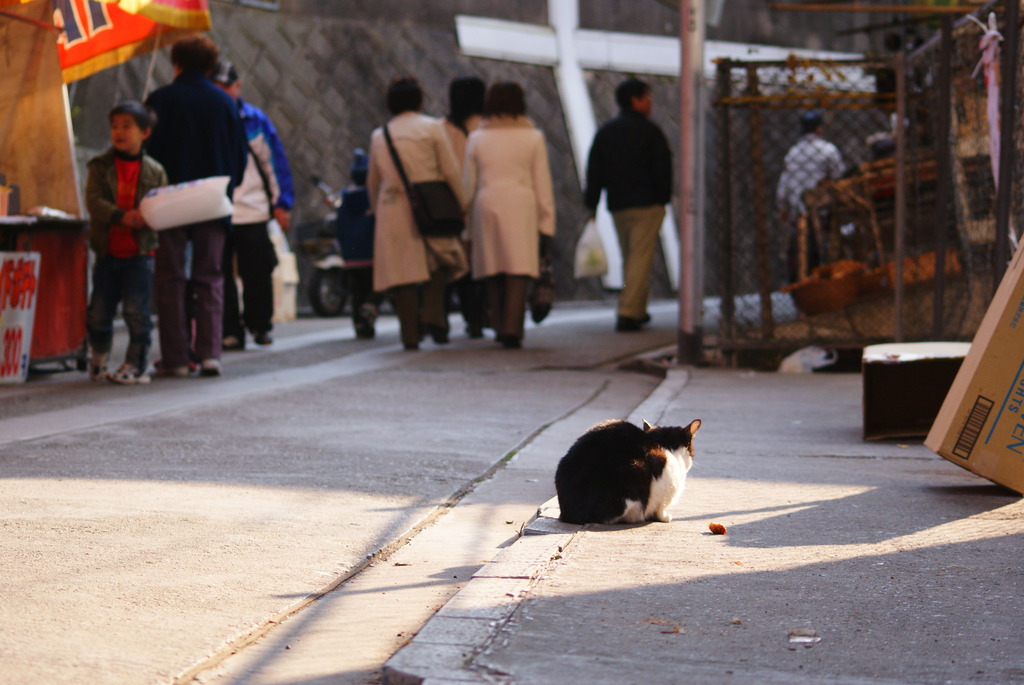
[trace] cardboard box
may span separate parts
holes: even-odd
[[[925,441],[925,445],[954,464],[1024,494],[1024,242],[1016,252],[981,323],[968,353]]]
[[[970,347],[970,343],[954,342],[883,343],[866,347],[862,354],[863,400],[863,436],[865,440],[895,438],[924,437],[929,431]]]

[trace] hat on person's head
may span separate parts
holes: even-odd
[[[228,86],[232,85],[239,80],[238,74],[232,62],[226,60],[222,60],[218,64],[213,74],[212,79],[216,82]]]
[[[808,133],[813,132],[824,126],[824,122],[820,113],[815,111],[810,111],[803,114],[800,119],[800,124],[802,133]]]
[[[350,172],[354,183],[361,185],[365,184],[369,167],[369,156],[363,148],[358,148],[353,151],[353,157]]]

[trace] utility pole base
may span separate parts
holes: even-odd
[[[679,364],[684,365],[699,365],[702,361],[702,353],[703,349],[702,338],[702,330],[698,328],[692,334],[679,329],[678,334],[678,350],[677,355]]]

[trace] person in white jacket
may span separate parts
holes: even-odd
[[[799,217],[808,210],[803,197],[807,191],[817,187],[824,180],[835,180],[841,178],[845,168],[842,156],[837,146],[824,138],[824,120],[818,112],[812,111],[802,114],[800,121],[800,137],[788,151],[784,160],[784,167],[776,189],[776,204],[779,214],[779,220],[789,233],[787,255],[790,282],[797,280],[798,243],[797,236],[797,222]],[[815,244],[813,232],[810,236],[809,255],[811,267],[818,264],[824,247]]]
[[[520,348],[522,343],[527,299],[530,283],[539,276],[541,250],[548,251],[555,231],[555,206],[545,138],[527,117],[523,88],[515,82],[500,82],[490,87],[485,101],[483,122],[468,138],[463,178],[470,205],[468,214],[473,278],[485,281],[489,310],[497,341],[507,348]]]

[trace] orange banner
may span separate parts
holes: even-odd
[[[63,30],[58,39],[58,47],[63,78],[66,83],[83,78],[105,68],[116,65],[170,43],[184,33],[207,30],[211,25],[207,0],[122,0],[107,2],[92,0],[54,0],[54,23]]]

